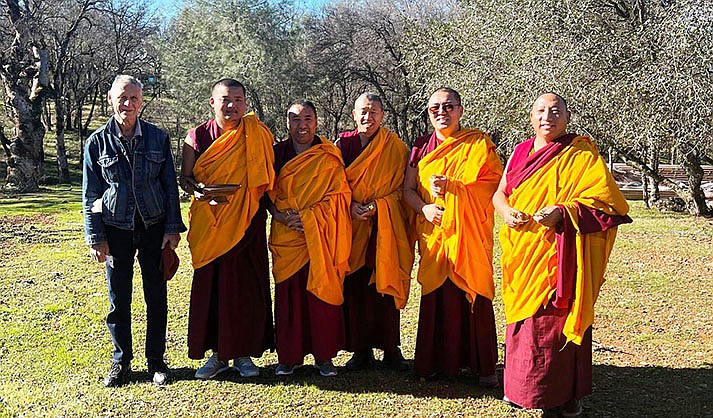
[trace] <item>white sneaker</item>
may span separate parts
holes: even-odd
[[[255,364],[252,361],[250,357],[242,357],[240,358],[234,359],[233,366],[234,369],[239,372],[240,376],[245,377],[254,377],[259,376],[259,370]]]
[[[204,365],[196,371],[195,376],[196,378],[205,380],[210,379],[214,377],[222,372],[227,370],[230,368],[227,362],[219,360],[217,352],[214,352]]]

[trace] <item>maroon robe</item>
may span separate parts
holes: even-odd
[[[249,356],[259,357],[267,350],[275,348],[271,304],[266,229],[266,211],[263,204],[253,218],[243,238],[229,251],[208,264],[194,271],[189,312],[188,337],[189,359],[203,359],[208,349],[218,352],[220,360]],[[196,152],[196,160],[219,135],[217,124],[213,119],[190,131],[188,135]]]
[[[585,332],[581,346],[573,343],[566,344],[566,338],[562,332],[574,294],[576,269],[576,256],[573,240],[576,233],[567,211],[561,210],[563,221],[556,232],[556,246],[558,257],[558,278],[556,291],[548,305],[539,309],[534,316],[507,326],[504,379],[504,394],[513,403],[526,408],[551,409],[562,405],[568,401],[582,398],[592,392],[592,332],[591,327]],[[562,151],[575,138],[576,134],[568,134],[560,137],[533,154],[534,137],[518,145],[515,149],[508,164],[506,176],[507,182],[505,193],[509,195],[511,191]],[[579,225],[582,233],[601,231],[631,221],[629,216],[612,215],[578,204]]]
[[[494,375],[498,356],[497,347],[497,338],[492,301],[480,295],[476,296],[473,306],[467,301],[466,293],[453,284],[448,278],[442,286],[430,293],[421,297],[414,366],[416,374],[426,377],[441,373],[449,377],[457,376],[463,368],[468,368],[473,373],[482,377]],[[419,161],[439,145],[436,133],[417,138],[411,153],[410,166],[417,167]]]
[[[365,266],[345,277],[344,288],[344,311],[346,331],[346,350],[354,352],[376,348],[392,353],[397,351],[400,344],[400,311],[396,308],[393,296],[377,293],[375,284],[369,284],[372,275],[375,268],[376,246],[376,230],[377,224],[375,215],[372,231],[367,245]],[[340,140],[336,143],[342,154],[346,167],[356,160],[363,150],[359,136],[356,131],[340,134]]]
[[[309,262],[291,277],[275,286],[275,317],[276,343],[279,363],[289,365],[302,365],[305,355],[312,353],[316,361],[325,361],[334,358],[340,349],[344,349],[345,332],[343,307],[326,303],[307,290],[307,282],[309,274]],[[291,140],[288,139],[274,144],[275,162],[275,172],[277,176],[284,165],[297,155]],[[319,138],[315,137],[314,145],[321,144]]]

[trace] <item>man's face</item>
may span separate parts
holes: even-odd
[[[531,124],[535,131],[537,137],[544,139],[548,142],[557,138],[563,134],[569,122],[570,113],[557,95],[547,93],[541,96],[534,102],[530,114],[530,118]]]
[[[384,116],[383,110],[379,102],[369,100],[365,97],[361,97],[356,103],[352,113],[357,129],[360,134],[364,134],[368,137],[374,135],[379,128]]]
[[[451,133],[458,129],[460,119],[463,113],[463,109],[461,105],[457,100],[452,93],[441,91],[437,91],[430,97],[428,104],[428,111],[431,124],[438,131],[446,131]]]
[[[242,88],[238,87],[227,87],[223,85],[217,85],[213,90],[210,100],[210,104],[214,111],[215,118],[219,126],[224,129],[228,128],[232,128],[238,125],[246,110],[245,94]]]
[[[132,125],[136,123],[139,111],[143,103],[142,92],[138,86],[130,83],[121,83],[113,86],[108,95],[108,99],[111,104],[114,111],[114,116],[118,123]]]
[[[291,106],[288,111],[287,126],[289,132],[290,138],[300,144],[308,144],[313,141],[316,133],[317,125],[317,117],[311,108],[297,104]]]

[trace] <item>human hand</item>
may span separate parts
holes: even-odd
[[[108,242],[105,241],[91,245],[90,250],[90,254],[93,260],[97,262],[104,262],[108,259],[106,258],[109,254],[109,249]]]
[[[193,194],[195,190],[199,188],[198,185],[201,184],[197,182],[193,176],[183,175],[179,175],[179,184],[182,189],[189,194]]]
[[[289,209],[283,212],[275,209],[275,214],[272,216],[275,220],[285,225],[289,228],[299,232],[304,232],[302,221],[299,212]]]
[[[558,225],[563,219],[563,217],[559,207],[554,205],[543,208],[533,215],[532,219],[544,226],[549,227],[554,227]]]
[[[510,208],[510,210],[504,214],[504,221],[507,226],[513,228],[517,228],[527,223],[531,218],[529,214],[521,212],[514,208]]]
[[[430,186],[431,193],[434,198],[444,198],[447,184],[447,177],[444,175],[434,175],[429,178]]]
[[[169,245],[171,249],[176,249],[180,240],[180,234],[164,234],[164,236],[162,242],[161,249],[164,249],[167,244]]]
[[[350,205],[350,213],[353,220],[360,220],[365,221],[376,214],[377,207],[374,201],[367,204],[363,204],[356,202],[352,202]]]
[[[441,206],[434,204],[429,204],[422,207],[422,212],[425,218],[431,223],[435,225],[440,225],[442,220],[443,213],[445,209]]]

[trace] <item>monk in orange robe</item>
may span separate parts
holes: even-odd
[[[428,104],[428,111],[434,134],[416,139],[404,183],[404,199],[417,213],[415,225],[420,256],[418,279],[422,286],[422,293],[415,356],[415,372],[427,378],[440,372],[452,378],[465,368],[478,375],[480,386],[492,388],[499,384],[495,371],[497,359],[497,341],[492,300],[494,293],[492,261],[494,213],[491,199],[502,173],[502,166],[492,143],[486,134],[478,130],[464,129],[460,124],[463,108],[460,96],[454,89],[440,88],[431,95]]]
[[[581,398],[592,392],[592,338],[593,308],[603,281],[604,270],[616,236],[617,225],[632,222],[627,215],[628,206],[591,138],[565,133],[570,116],[565,100],[557,94],[547,92],[536,99],[529,116],[536,135],[515,148],[493,200],[495,206],[505,223],[500,232],[503,275],[502,291],[507,324],[504,382],[505,401],[526,408],[550,409],[559,408],[561,416],[572,417],[581,416],[583,412]]]
[[[317,126],[317,113],[313,104],[306,100],[298,100],[290,104],[287,115],[288,139],[275,144],[275,171],[278,175],[273,189],[268,193],[271,201],[269,207],[272,217],[269,246],[273,257],[273,274],[275,281],[275,313],[276,343],[279,363],[275,371],[278,376],[292,374],[295,367],[302,364],[306,354],[313,354],[316,367],[324,378],[334,376],[338,373],[331,360],[344,345],[343,282],[348,267],[352,233],[349,212],[351,193],[345,175],[343,162],[339,150],[329,141],[315,135]]]
[[[262,200],[265,192],[272,188],[275,177],[274,170],[273,137],[268,128],[253,114],[246,114],[245,87],[234,79],[222,79],[214,84],[210,101],[216,117],[188,132],[183,149],[183,162],[180,181],[182,188],[193,195],[190,211],[190,226],[188,237],[194,270],[191,294],[188,333],[189,358],[202,359],[209,348],[213,353],[206,364],[197,370],[196,378],[209,379],[229,368],[228,361],[234,358],[233,367],[244,377],[256,376],[259,372],[250,357],[260,357],[265,350],[274,348],[274,334],[272,320],[266,233],[266,207]],[[236,189],[216,195],[213,186],[227,184]]]
[[[404,174],[408,158],[408,149],[396,134],[380,126],[384,116],[382,99],[377,95],[364,93],[356,100],[352,115],[357,127],[354,131],[342,133],[335,144],[340,150],[346,166],[346,175],[352,194],[351,210],[352,228],[352,245],[348,274],[345,279],[344,290],[344,306],[346,329],[346,349],[355,353],[346,364],[346,369],[352,371],[370,367],[374,360],[372,348],[384,350],[383,365],[396,370],[408,370],[408,365],[400,352],[400,309],[406,306],[410,284],[410,275],[414,258],[413,243],[408,239],[405,208],[402,204],[402,190]]]

